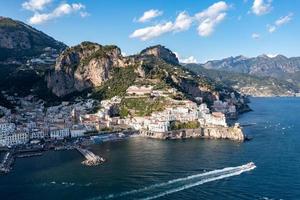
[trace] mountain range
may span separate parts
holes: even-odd
[[[219,81],[226,83],[242,92],[250,95],[261,96],[286,95],[292,95],[299,92],[300,86],[300,57],[294,57],[288,58],[282,55],[279,55],[272,57],[265,55],[258,56],[249,58],[244,56],[231,57],[219,60],[209,61],[203,64],[184,64],[187,68],[192,70],[197,73],[208,76]]]

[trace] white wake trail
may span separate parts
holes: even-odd
[[[247,169],[246,169],[232,173],[218,176],[216,177],[202,180],[195,183],[185,185],[177,188],[171,189],[153,196],[148,197],[140,199],[141,200],[151,200],[159,198],[167,195],[191,188],[205,183],[214,181],[230,177],[239,175],[247,171],[249,171],[255,168],[255,167]]]
[[[180,183],[183,182],[183,184],[188,181],[191,181],[198,178],[203,178],[203,180],[190,184],[184,184],[186,185],[180,187],[176,187],[175,189],[166,190],[166,191],[154,196],[145,198],[145,200],[158,198],[165,195],[173,193],[193,187],[204,183],[221,179],[232,176],[235,176],[247,171],[249,171],[255,168],[256,166],[251,161],[250,163],[243,165],[235,167],[229,167],[222,169],[215,170],[208,172],[198,174],[185,177],[171,180],[166,182],[156,184],[146,187],[139,189],[124,192],[117,194],[111,194],[105,197],[97,197],[90,200],[105,199],[112,199],[130,195],[138,194],[143,192],[150,191],[157,188],[161,189],[163,187],[171,186],[176,183]],[[213,177],[210,176],[215,176]]]

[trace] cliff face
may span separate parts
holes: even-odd
[[[214,139],[227,139],[237,141],[244,141],[245,139],[245,137],[243,133],[241,128],[236,126],[234,127],[206,127],[201,130],[201,136],[204,137]]]
[[[237,126],[232,127],[212,126],[207,126],[197,129],[186,129],[161,133],[152,133],[142,132],[141,134],[142,136],[147,137],[159,139],[175,139],[194,138],[217,139],[226,139],[241,142],[245,141],[245,136],[243,132],[241,127]]]
[[[79,45],[71,48],[66,49],[60,56],[57,60],[54,70],[46,77],[47,83],[48,88],[56,95],[60,97],[64,96],[73,92],[79,91],[79,92],[89,88],[101,86],[104,82],[110,78],[112,68],[117,67],[125,67],[132,63],[129,60],[122,57],[121,52],[119,48],[115,46],[102,46],[98,44],[88,42],[84,42]]]
[[[137,66],[136,71],[140,76],[145,76],[145,72],[141,67],[145,60],[152,58],[165,61],[167,63],[178,65],[178,60],[175,54],[168,49],[160,45],[150,47],[144,50],[140,54],[133,56],[123,57],[119,48],[115,46],[102,46],[98,44],[89,42],[84,42],[79,45],[66,49],[58,58],[54,69],[46,78],[48,88],[58,97],[62,97],[69,94],[82,91],[86,89],[101,86],[106,81],[111,78],[111,72],[114,67],[126,67],[134,65]]]
[[[174,53],[168,49],[161,45],[155,45],[157,46],[152,46],[145,49],[146,50],[141,51],[140,55],[143,56],[151,56],[158,57],[167,62],[168,63],[175,64],[173,65],[178,65],[179,63],[178,59]]]

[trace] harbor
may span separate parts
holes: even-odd
[[[14,161],[14,157],[12,152],[6,152],[2,161],[0,165],[0,172],[4,173],[8,173],[10,171]]]
[[[57,141],[45,141],[39,144],[33,144],[25,145],[19,148],[10,148],[0,149],[4,156],[1,156],[0,173],[9,173],[13,168],[16,159],[33,157],[37,156],[41,156],[47,151],[65,151],[74,150],[80,153],[85,159],[81,164],[88,166],[96,166],[106,161],[106,159],[93,153],[93,152],[88,149],[91,144],[99,144],[111,141],[115,141],[122,140],[137,136],[139,132],[131,131],[126,131],[122,132],[109,132],[96,135],[83,137],[79,139],[68,139]]]

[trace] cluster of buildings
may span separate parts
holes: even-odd
[[[50,140],[58,140],[73,137],[81,137],[87,132],[96,130],[96,126],[84,120],[84,116],[94,107],[94,100],[79,100],[75,103],[71,104],[66,101],[59,105],[46,108],[44,106],[44,102],[35,98],[34,96],[20,97],[14,96],[10,96],[3,92],[3,96],[11,102],[16,105],[14,113],[5,109],[3,109],[4,116],[0,120],[0,146],[12,146],[26,144],[31,141]]]
[[[49,47],[44,48],[44,49],[42,54],[36,57],[29,60],[27,60],[26,65],[30,67],[40,65],[50,65],[56,62],[56,58],[59,56],[59,52],[56,49]]]
[[[163,111],[157,112],[153,112],[150,116],[138,117],[132,116],[124,118],[120,118],[119,113],[119,106],[123,98],[117,96],[100,102],[90,99],[84,100],[79,98],[72,103],[67,102],[63,102],[59,105],[45,108],[43,101],[35,98],[34,96],[18,97],[17,95],[11,96],[3,92],[4,97],[16,106],[14,113],[4,107],[0,107],[0,111],[5,115],[0,118],[0,146],[11,146],[25,144],[29,142],[45,140],[45,141],[60,140],[67,138],[72,138],[81,137],[88,133],[94,133],[104,130],[121,130],[125,128],[130,128],[141,131],[157,132],[162,133],[170,130],[171,121],[187,122],[196,121],[202,126],[220,126],[227,127],[226,119],[225,115],[229,113],[236,113],[235,106],[229,102],[215,101],[213,105],[213,112],[203,103],[199,105],[189,100],[176,100],[170,97],[170,94],[174,95],[177,91],[173,88],[162,90],[154,90],[152,86],[132,86],[127,89],[127,94],[124,98],[131,97],[137,98],[147,95],[153,98],[164,97],[168,102]],[[95,114],[90,114],[97,104],[99,108]]]
[[[200,126],[207,126],[211,125],[216,126],[222,126],[227,127],[226,119],[224,114],[220,112],[214,112],[210,113],[210,111],[206,104],[202,104],[198,106],[197,104],[189,100],[179,101],[174,100],[173,104],[165,109],[164,111],[160,112],[155,112],[150,115],[152,116],[139,117],[135,117],[126,119],[126,123],[133,128],[137,130],[143,130],[151,132],[160,132],[158,133],[166,132],[170,130],[170,125],[172,121],[186,122],[197,121],[199,122]],[[180,102],[180,104],[175,104]]]

